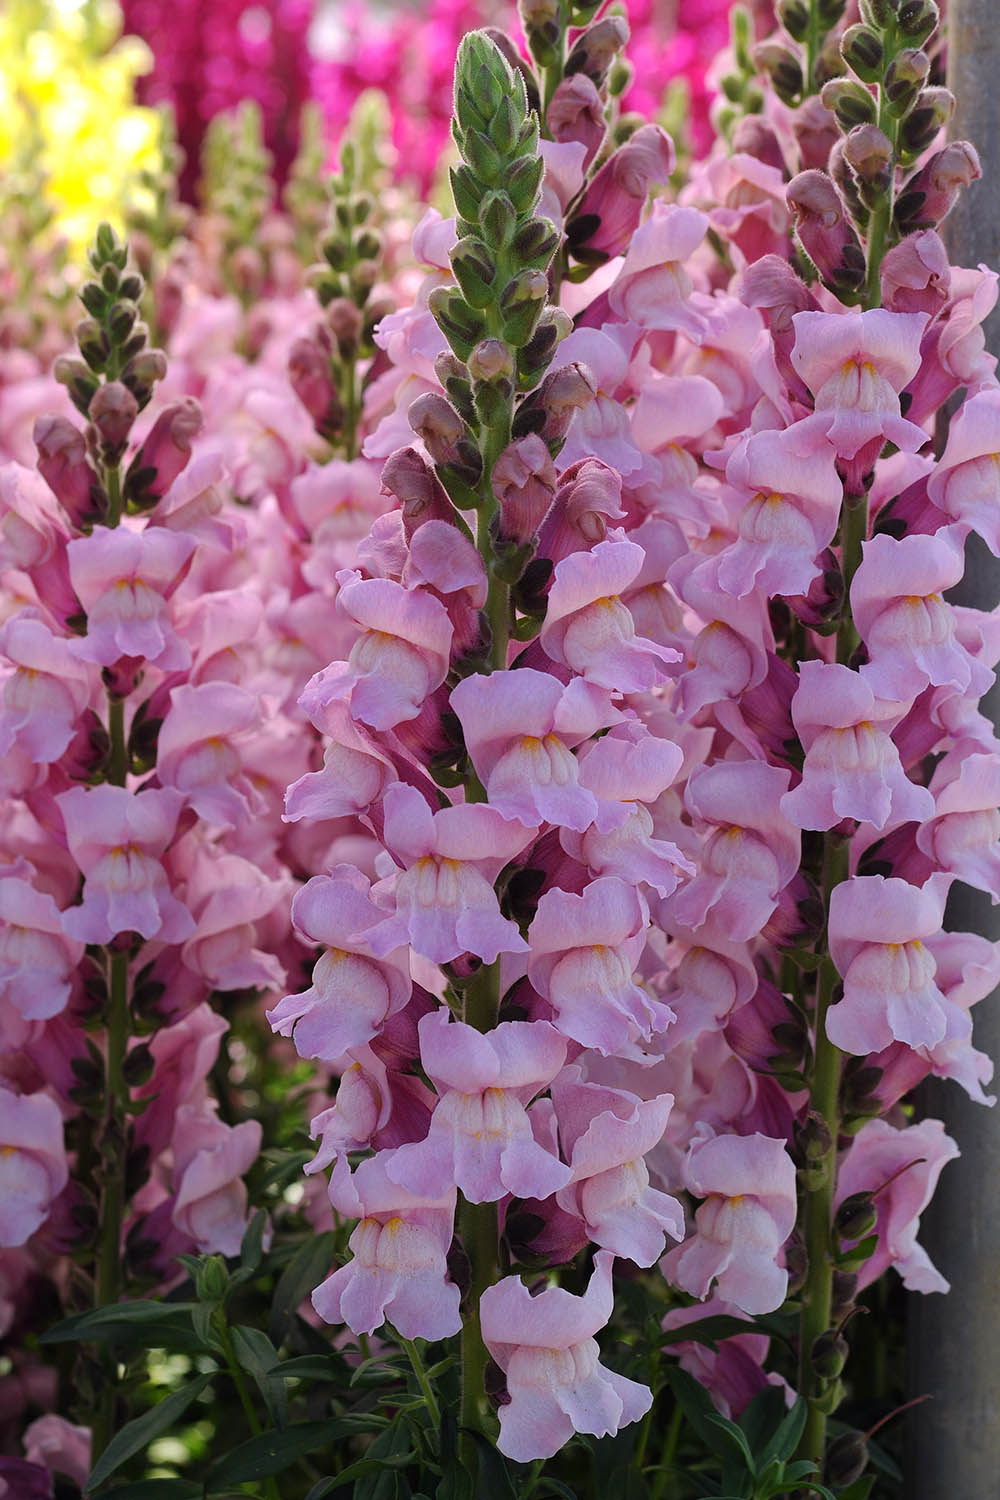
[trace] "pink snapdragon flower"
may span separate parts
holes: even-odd
[[[660,126],[645,123],[609,157],[591,181],[576,214],[582,221],[596,215],[599,224],[584,238],[587,248],[610,257],[625,251],[640,222],[641,216],[651,185],[668,185],[676,160],[673,143]]]
[[[641,1266],[652,1266],[663,1252],[667,1234],[676,1242],[684,1237],[684,1213],[680,1202],[652,1187],[644,1156],[662,1139],[674,1097],[668,1093],[645,1101],[623,1091],[584,1082],[579,1067],[570,1067],[553,1084],[552,1095],[562,1146],[572,1169],[570,1183],[556,1194],[558,1206],[584,1221],[589,1238],[598,1245]]]
[[[696,335],[704,328],[704,321],[689,303],[695,285],[685,265],[699,247],[709,226],[708,218],[696,208],[682,207],[657,200],[648,219],[632,235],[617,277],[608,290],[607,298],[610,309],[623,322],[633,322],[648,330],[684,329]]]
[[[518,1276],[508,1277],[484,1292],[480,1300],[481,1333],[488,1349],[505,1374],[510,1403],[500,1407],[499,1451],[519,1463],[550,1457],[578,1431],[600,1436],[611,1434],[644,1415],[653,1400],[648,1389],[602,1366],[594,1335],[609,1321],[613,1306],[611,1271],[614,1257],[609,1251],[599,1251],[587,1290],[580,1298],[554,1286],[533,1297]]]
[[[417,717],[425,698],[443,682],[448,669],[453,628],[444,605],[430,593],[420,590],[408,591],[391,579],[379,578],[364,579],[358,571],[346,570],[337,575],[340,591],[337,599],[338,607],[362,630],[346,661],[332,663],[307,685],[314,703],[350,694],[351,716],[381,731]]]
[[[587,690],[585,681],[576,677],[565,687],[556,677],[528,668],[466,677],[451,691],[450,704],[462,724],[466,746],[477,773],[487,791],[489,802],[502,816],[532,826],[545,821],[577,830],[586,830],[599,814],[594,794],[580,785],[574,747],[621,716],[604,692]]]
[[[699,873],[671,898],[671,918],[695,931],[707,923],[730,941],[743,942],[757,935],[773,913],[780,893],[799,869],[800,835],[781,811],[782,798],[789,786],[791,772],[759,761],[741,761],[699,766],[689,775],[684,801],[691,813],[711,829],[699,859]]]
[[[442,1197],[453,1184],[472,1203],[496,1202],[508,1192],[522,1198],[547,1198],[570,1179],[570,1169],[534,1139],[526,1105],[560,1072],[566,1057],[566,1040],[547,1022],[501,1022],[485,1036],[464,1023],[450,1021],[447,1010],[424,1015],[418,1024],[421,1064],[439,1094],[425,1141],[398,1147],[387,1164],[388,1177],[427,1199]]]
[[[91,1432],[89,1427],[73,1424],[55,1413],[48,1413],[32,1421],[25,1430],[23,1436],[26,1460],[70,1477],[83,1490],[91,1467]]]
[[[291,882],[287,875],[270,878],[257,863],[190,833],[172,859],[173,868],[184,875],[183,898],[195,921],[195,929],[182,946],[181,955],[184,965],[216,989],[224,991],[250,988],[275,989],[284,986],[285,972],[279,957],[265,946],[258,946],[258,927],[279,905],[286,911]]]
[[[727,465],[727,481],[740,493],[738,537],[719,556],[717,575],[720,588],[740,598],[759,588],[769,596],[805,593],[820,571],[817,556],[832,543],[838,525],[843,487],[837,475],[832,451],[824,446],[803,457],[788,448],[780,432],[764,431],[752,434],[745,443],[738,444]],[[752,492],[748,503],[743,497]]]
[[[69,1174],[63,1135],[63,1119],[57,1102],[46,1093],[17,1094],[0,1085],[0,1247],[10,1247],[24,1245],[48,1216],[54,1200],[66,1186]]]
[[[163,720],[157,740],[156,776],[162,786],[176,788],[201,819],[221,829],[234,829],[263,811],[263,799],[244,772],[238,746],[260,721],[260,707],[255,696],[235,684],[211,682],[199,685],[181,684],[171,690],[170,707]]]
[[[536,830],[506,819],[494,808],[481,804],[454,805],[433,813],[422,795],[412,786],[396,782],[385,792],[383,844],[403,870],[391,879],[395,910],[364,933],[373,953],[381,957],[408,941],[418,953],[437,963],[449,962],[466,951],[474,953],[488,964],[495,961],[499,953],[522,953],[528,951],[515,923],[501,916],[493,884],[503,867],[532,842]]]
[[[972,395],[961,406],[949,424],[946,446],[928,482],[928,496],[947,516],[964,525],[972,527],[986,542],[994,556],[1000,556],[1000,389],[991,386]]]
[[[765,1375],[763,1366],[768,1352],[769,1342],[767,1335],[753,1332],[748,1318],[748,1332],[720,1339],[715,1349],[694,1339],[673,1341],[665,1347],[664,1354],[674,1359],[707,1390],[714,1404],[723,1416],[736,1420],[757,1393],[769,1384],[782,1383],[777,1375]],[[722,1316],[741,1318],[745,1316],[735,1304],[713,1295],[705,1301],[688,1307],[671,1308],[661,1321],[664,1332],[674,1335],[687,1325],[709,1317]]]
[[[66,548],[72,584],[87,617],[87,635],[70,643],[78,658],[110,667],[123,656],[141,658],[166,670],[185,669],[190,663],[190,651],[174,630],[167,601],[190,565],[196,545],[193,537],[152,526],[138,533],[123,526],[114,529],[98,528],[90,536],[73,539]]]
[[[714,1280],[719,1294],[749,1314],[769,1312],[782,1305],[789,1277],[780,1263],[780,1250],[794,1227],[796,1216],[796,1184],[794,1164],[785,1149],[785,1142],[758,1134],[747,1136],[718,1136],[693,1144],[685,1161],[685,1183],[692,1193],[703,1200],[695,1215],[696,1234],[668,1253],[662,1263],[666,1278],[694,1296],[704,1300]]]
[[[369,732],[352,718],[349,699],[327,696],[323,682],[324,674],[320,673],[308,683],[298,701],[317,729],[331,738],[323,753],[323,769],[306,773],[291,784],[286,791],[284,821],[291,823],[304,819],[336,818],[364,812],[381,797],[388,785],[396,779],[395,767]]]
[[[579,756],[580,782],[597,798],[598,812],[594,822],[581,832],[565,825],[560,828],[560,843],[565,851],[588,868],[592,876],[617,875],[628,882],[648,884],[662,896],[671,895],[683,875],[693,875],[695,867],[675,843],[654,836],[655,823],[648,804],[654,804],[677,777],[683,764],[683,752],[675,742],[650,733],[639,720],[629,720],[584,747]]]
[[[552,1006],[554,1023],[564,1035],[605,1055],[623,1052],[632,1055],[637,1039],[648,1040],[654,1031],[664,1030],[673,1013],[636,982],[634,973],[646,943],[648,916],[646,903],[635,888],[617,877],[609,876],[591,882],[579,895],[556,888],[548,891],[540,898],[529,932],[528,978]]]
[[[5,677],[0,715],[0,754],[6,754],[15,744],[35,764],[51,764],[59,760],[69,746],[95,691],[94,668],[75,659],[70,640],[55,634],[43,620],[23,612],[7,620],[0,630],[0,651],[13,665],[14,671]]]
[[[956,619],[952,608],[942,595],[961,578],[964,567],[963,553],[955,528],[947,528],[932,535],[911,535],[898,539],[878,534],[863,544],[863,557],[852,582],[850,598],[856,627],[869,652],[870,660],[860,671],[879,698],[912,700],[927,686],[949,686],[964,694],[971,687],[979,694],[987,690],[992,676],[978,669],[968,650],[956,639]]]
[[[339,1212],[358,1221],[348,1242],[354,1258],[323,1281],[312,1294],[312,1303],[319,1316],[329,1323],[345,1323],[357,1334],[374,1332],[387,1318],[404,1338],[444,1339],[458,1333],[462,1325],[459,1288],[448,1279],[447,1254],[453,1236],[456,1189],[430,1199],[409,1192],[388,1178],[385,1153],[361,1162],[355,1174],[335,1173],[331,1186],[331,1200]]]
[[[237,1255],[247,1226],[247,1190],[241,1179],[259,1154],[263,1129],[257,1121],[245,1121],[230,1128],[202,1106],[184,1104],[178,1109],[172,1138],[175,1197],[172,1213],[174,1225],[192,1238],[201,1254]]]
[[[0,997],[28,1021],[43,1020],[64,1011],[70,996],[74,974],[83,956],[84,944],[65,936],[61,912],[50,894],[36,889],[12,867],[9,871],[0,871]]]
[[[105,784],[90,788],[76,787],[55,797],[65,825],[69,850],[85,878],[82,903],[63,912],[62,928],[70,938],[89,943],[107,943],[120,933],[134,931],[143,937],[169,943],[183,942],[195,928],[190,913],[173,894],[160,858],[173,838],[183,802],[181,794],[171,789],[151,789],[138,796],[123,787]]]
[[[905,452],[916,452],[928,441],[927,432],[901,416],[899,396],[920,368],[920,341],[929,319],[925,313],[893,313],[881,308],[862,312],[830,313],[806,311],[793,315],[796,336],[791,363],[815,398],[815,412],[790,428],[786,441],[796,451],[807,453],[824,437],[847,466],[849,493],[860,493],[861,478],[870,470],[887,439]]]
[[[939,867],[973,887],[989,892],[995,905],[1000,899],[1000,753],[968,754],[953,762],[948,756],[936,767],[929,794],[935,798],[935,808],[925,814],[916,833],[917,846]]]
[[[368,883],[359,870],[349,865],[338,865],[328,874],[311,878],[296,894],[292,904],[292,920],[296,928],[309,942],[325,946],[313,970],[311,986],[301,994],[287,996],[265,1014],[272,1027],[279,1035],[292,1036],[300,1056],[335,1063],[350,1050],[376,1037],[386,1019],[405,1007],[412,990],[406,947],[398,946],[376,959],[364,941],[364,932],[385,917],[369,896]]]
[[[644,558],[643,548],[625,538],[623,531],[614,531],[589,552],[574,553],[557,564],[548,599],[548,612],[539,638],[543,650],[553,660],[579,673],[586,681],[619,693],[648,691],[665,675],[663,664],[679,661],[680,652],[637,635],[633,618],[620,596],[640,573]]]
[[[853,1138],[838,1169],[835,1207],[857,1192],[872,1193],[877,1215],[875,1231],[878,1241],[875,1251],[858,1269],[859,1288],[872,1284],[892,1264],[910,1291],[947,1292],[949,1285],[916,1241],[920,1215],[930,1202],[943,1166],[960,1154],[957,1144],[945,1134],[942,1122],[930,1118],[902,1129],[896,1129],[884,1119],[867,1121]]]
[[[843,998],[827,1010],[826,1036],[841,1050],[860,1056],[877,1052],[895,1039],[912,1047],[933,1048],[957,1027],[967,1036],[971,1024],[966,1013],[949,1003],[936,984],[936,964],[932,953],[923,940],[941,931],[950,876],[935,873],[921,889],[895,877],[854,877],[836,886],[831,896],[829,920],[830,953],[844,983]]]
[[[905,704],[879,701],[865,678],[841,665],[806,660],[799,667],[799,684],[791,706],[793,724],[806,753],[801,784],[781,797],[781,813],[799,828],[830,829],[846,817],[869,823],[879,830],[910,821],[921,821],[933,814],[933,797],[927,789],[916,785],[906,777],[890,732],[903,716]]]

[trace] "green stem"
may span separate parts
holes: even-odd
[[[675,1403],[668,1427],[655,1481],[650,1493],[650,1500],[663,1500],[667,1487],[670,1482],[683,1419],[682,1409],[679,1403]]]
[[[108,695],[108,726],[110,745],[108,757],[106,781],[112,785],[123,787],[126,782],[128,764],[127,745],[124,729],[124,700],[115,696]]]
[[[420,1390],[423,1395],[436,1430],[440,1428],[440,1410],[419,1351],[415,1343],[399,1336],[399,1341],[408,1357]]]
[[[827,1037],[825,1021],[839,976],[830,956],[823,957],[819,972],[815,1014],[814,1063],[809,1106],[827,1125],[832,1144],[821,1180],[806,1190],[803,1219],[807,1266],[799,1333],[799,1391],[809,1402],[805,1427],[797,1455],[822,1465],[825,1447],[826,1417],[822,1399],[826,1386],[815,1377],[810,1360],[813,1343],[830,1328],[834,1268],[830,1248],[836,1175],[835,1166],[839,1121],[840,1052]],[[849,844],[838,834],[828,833],[825,840],[824,883],[828,903],[835,886],[847,878],[849,867]]]
[[[461,1382],[462,1390],[460,1450],[463,1464],[474,1475],[478,1459],[474,1432],[483,1430],[484,1378],[488,1355],[482,1338],[479,1311],[481,1294],[493,1283],[498,1257],[498,1222],[496,1205],[491,1203],[474,1204],[462,1198],[459,1205],[458,1224],[460,1237],[470,1264],[470,1283],[461,1336]],[[479,970],[465,990],[464,1021],[482,1033],[488,1033],[497,1023],[500,994],[499,961]]]
[[[879,85],[878,129],[885,134],[892,146],[889,168],[889,181],[886,191],[879,196],[872,210],[867,237],[866,308],[872,309],[881,306],[881,286],[880,279],[881,265],[888,247],[888,237],[894,209],[896,158],[899,122],[889,109],[883,87]],[[890,23],[883,32],[886,60],[895,56],[897,40],[894,26]]]
[[[108,509],[104,524],[110,529],[114,529],[120,524],[122,512],[121,465],[114,465],[106,467],[105,474],[105,485],[108,498]]]
[[[851,585],[862,557],[862,544],[867,539],[868,523],[868,494],[845,499],[841,517],[841,539],[842,569],[844,585],[844,604],[837,635],[837,661],[843,665],[849,662],[859,643],[859,637],[853,620],[849,602]]]
[[[228,1369],[237,1391],[238,1396],[252,1436],[260,1436],[263,1430],[233,1346],[225,1316],[220,1308],[212,1319],[214,1330],[218,1336]],[[282,1500],[276,1480],[273,1476],[264,1480],[263,1488],[269,1500]]]
[[[127,950],[112,952],[109,957],[109,1010],[107,1026],[106,1105],[100,1144],[102,1163],[102,1183],[94,1303],[97,1308],[116,1305],[122,1293],[121,1264],[121,1237],[125,1198],[124,1189],[125,1113],[128,1091],[123,1075],[129,1031],[129,955]],[[115,1431],[117,1362],[113,1361],[107,1366],[93,1426],[92,1451],[94,1462],[103,1453]]]

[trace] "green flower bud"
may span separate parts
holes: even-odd
[[[75,330],[77,344],[86,363],[95,371],[103,371],[110,354],[110,344],[105,332],[93,317],[80,320]]]
[[[491,338],[481,342],[472,351],[468,360],[468,372],[473,381],[489,383],[512,379],[514,372],[514,361],[511,352],[502,340]]]
[[[606,17],[589,27],[575,42],[565,63],[564,76],[568,77],[578,73],[585,73],[599,89],[604,84],[613,62],[628,41],[630,33],[627,23],[622,16],[612,15]]]
[[[821,91],[821,100],[825,107],[834,113],[842,129],[848,131],[857,125],[875,123],[877,116],[877,105],[872,95],[862,84],[839,77],[826,82]]]
[[[212,1255],[203,1261],[199,1267],[195,1279],[196,1297],[201,1302],[218,1304],[223,1301],[228,1290],[230,1278],[223,1258],[219,1255]]]
[[[807,39],[809,27],[809,7],[805,0],[782,0],[777,7],[777,19],[791,38],[798,42],[803,42]]]
[[[913,161],[931,145],[938,133],[951,119],[955,109],[955,97],[948,89],[941,87],[933,87],[922,90],[910,112],[901,122],[899,133],[900,156],[907,161]]]
[[[877,1221],[877,1212],[874,1206],[871,1193],[861,1191],[850,1195],[842,1201],[836,1213],[834,1223],[835,1231],[841,1240],[850,1241],[860,1241],[873,1232]]]
[[[849,1353],[849,1346],[846,1339],[839,1330],[830,1329],[817,1337],[813,1342],[810,1352],[810,1362],[813,1372],[823,1380],[835,1379],[843,1369]]]
[[[839,1490],[853,1484],[861,1475],[867,1466],[869,1454],[864,1435],[859,1432],[850,1431],[840,1433],[830,1441],[827,1448],[825,1462],[825,1478]]]
[[[863,82],[870,83],[880,81],[885,59],[884,45],[881,38],[875,30],[863,24],[856,24],[846,29],[841,40],[841,54],[846,63]]]
[[[930,69],[930,59],[923,50],[909,48],[898,52],[885,73],[884,88],[885,97],[893,114],[898,117],[906,115],[914,105],[921,90],[926,84]]]
[[[534,332],[548,294],[548,278],[542,270],[526,270],[520,272],[506,284],[500,296],[499,305],[503,320],[503,337],[516,347],[527,344]]]
[[[896,20],[900,33],[917,46],[921,46],[934,32],[939,24],[940,13],[935,0],[901,0]]]
[[[82,361],[63,356],[56,359],[53,368],[53,375],[58,382],[66,387],[74,406],[84,415],[88,414],[90,402],[99,385],[98,377]]]
[[[455,276],[470,307],[481,310],[489,307],[494,301],[494,283],[496,276],[496,265],[486,245],[480,240],[470,237],[460,238],[450,252],[450,259]]]
[[[763,42],[753,49],[753,61],[758,71],[768,74],[779,99],[793,107],[800,99],[804,88],[804,79],[801,64],[797,56],[789,49],[776,42]]]

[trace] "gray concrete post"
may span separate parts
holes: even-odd
[[[909,1396],[930,1393],[933,1398],[909,1414],[906,1500],[1000,1500],[1000,1105],[990,1111],[969,1101],[956,1084],[931,1083],[923,1087],[925,1112],[940,1117],[961,1148],[961,1158],[945,1167],[934,1201],[923,1217],[921,1241],[952,1287],[948,1295],[911,1296],[908,1333]],[[981,155],[984,177],[963,195],[944,227],[953,264],[1000,267],[1000,0],[947,0],[948,82],[958,101],[951,138],[972,140]],[[981,544],[968,547],[966,578],[955,594],[956,602],[993,609],[1000,596],[1000,565]],[[964,885],[954,892],[946,921],[953,930],[975,930],[995,939],[1000,937],[1000,909]],[[995,1088],[1000,1074],[1000,996],[995,994],[974,1009],[975,1043],[998,1063]],[[1000,354],[1000,308],[986,324],[990,351]],[[1000,695],[994,690],[987,702],[997,723]]]

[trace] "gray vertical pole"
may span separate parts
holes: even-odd
[[[906,1500],[1000,1500],[1000,1105],[989,1111],[969,1101],[955,1084],[931,1084],[923,1089],[926,1113],[942,1117],[963,1155],[945,1168],[934,1201],[923,1217],[921,1241],[952,1287],[948,1296],[914,1294],[909,1300],[909,1396],[928,1393],[933,1397],[909,1415]],[[943,228],[954,265],[1000,267],[1000,0],[947,0],[948,83],[958,100],[951,138],[972,140],[980,153],[984,177],[962,196]],[[955,601],[985,609],[996,607],[1000,593],[1000,565],[980,543],[967,548],[967,574]],[[1000,938],[1000,907],[992,907],[987,897],[960,885],[949,904],[948,927]],[[975,1043],[997,1063],[994,1090],[1000,1077],[1000,997],[994,995],[975,1008]],[[1000,310],[995,310],[986,327],[991,352],[1000,354]],[[986,705],[997,724],[1000,695],[994,690]]]

